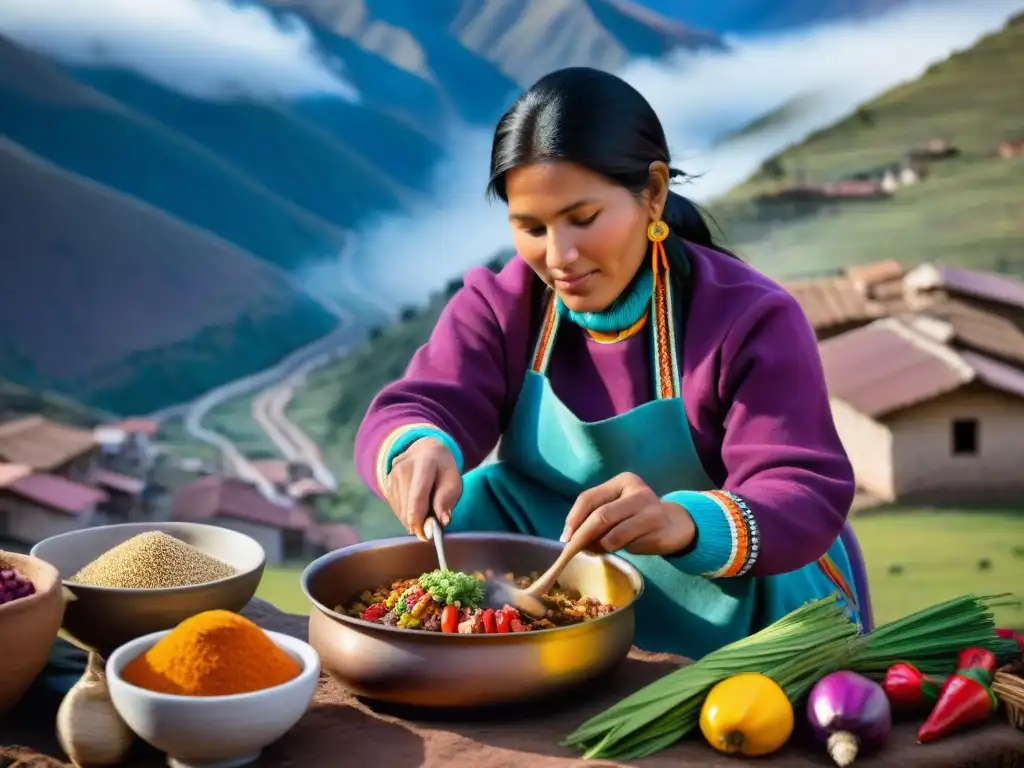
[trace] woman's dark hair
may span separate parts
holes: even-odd
[[[602,71],[588,68],[567,68],[546,75],[520,96],[498,122],[493,140],[488,193],[507,202],[506,175],[511,169],[539,161],[555,159],[571,162],[603,176],[637,195],[650,185],[650,163],[660,160],[670,166],[670,155],[663,127],[652,107],[640,93],[619,77]],[[670,190],[663,217],[674,233],[682,239],[728,253],[714,242],[709,228],[697,205]],[[670,178],[685,177],[682,171],[670,169]]]

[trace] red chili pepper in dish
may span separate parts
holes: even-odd
[[[511,631],[511,623],[514,619],[518,619],[518,612],[513,608],[506,606],[496,612],[496,631],[499,633],[507,633]]]
[[[447,605],[442,609],[441,622],[442,633],[457,633],[459,622],[459,611],[457,607],[453,605]]]
[[[992,652],[981,648],[967,648],[962,650],[958,656],[957,663],[957,670],[960,671],[970,669],[980,669],[985,671],[991,676],[995,671],[998,666],[996,656]]]
[[[1017,637],[1017,634],[1013,630],[1005,628],[996,628],[995,631],[996,636],[1001,639],[1013,639]]]
[[[485,609],[481,616],[481,619],[485,633],[490,634],[496,633],[497,629],[496,625],[495,612],[493,609]]]
[[[965,673],[958,673],[949,677],[943,686],[936,704],[928,718],[917,733],[917,742],[924,743],[935,741],[963,728],[985,721],[997,705],[997,701],[990,689],[973,675],[978,670],[966,670]]]
[[[385,603],[386,602],[381,601],[370,606],[360,614],[360,618],[369,622],[376,622],[386,614],[390,610]]]
[[[906,714],[930,710],[937,700],[943,681],[923,674],[913,664],[901,662],[891,666],[887,671],[883,683],[883,688],[894,711]]]

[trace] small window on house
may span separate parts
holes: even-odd
[[[952,422],[952,453],[955,456],[974,455],[978,454],[979,430],[979,424],[977,419],[957,419]]]

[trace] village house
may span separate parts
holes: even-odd
[[[970,350],[956,349],[939,339],[953,340],[950,331],[928,327],[927,319],[912,325],[910,316],[882,319],[822,342],[820,348],[837,429],[853,464],[859,487],[880,500],[920,503],[1004,503],[1019,500],[1024,492],[1024,475],[1020,471],[1020,437],[1024,432],[1024,370]]]
[[[1024,139],[1018,140],[1000,142],[996,153],[1003,159],[1008,159],[1018,157],[1024,157]]]
[[[932,139],[919,146],[912,149],[908,152],[908,158],[912,161],[931,161],[952,159],[961,155],[960,149],[947,140],[943,139]]]
[[[903,291],[901,279],[904,273],[902,265],[894,260],[886,260],[847,268],[841,275],[789,282],[783,285],[798,301],[820,341],[840,334],[886,316],[897,306],[903,306]]]
[[[124,464],[130,470],[143,471],[151,467],[158,452],[153,442],[159,431],[159,423],[152,419],[138,418],[129,418],[116,423],[97,427],[94,431],[94,437],[101,447],[104,458],[114,465]]]
[[[319,552],[322,539],[313,512],[307,505],[294,502],[284,507],[264,497],[256,486],[236,478],[221,476],[207,476],[182,488],[175,494],[171,504],[171,518],[177,521],[198,522],[222,526],[248,535],[261,544],[266,552],[268,565],[277,565],[289,561],[308,560],[310,556]]]
[[[136,519],[142,487],[137,480],[100,467],[98,460],[100,449],[92,433],[38,416],[29,416],[0,424],[0,466],[6,466],[6,480],[0,490],[0,536],[26,544],[34,544],[49,536],[87,526]]]
[[[275,491],[285,496],[316,507],[320,499],[330,496],[333,492],[314,478],[312,469],[302,461],[292,461],[267,459],[251,461],[252,466],[273,485]]]
[[[72,531],[100,521],[98,509],[109,498],[103,491],[68,480],[58,475],[33,473],[30,466],[0,462],[0,539],[30,546],[51,536]]]

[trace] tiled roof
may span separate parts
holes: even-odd
[[[865,292],[878,284],[898,282],[903,276],[905,271],[902,264],[898,261],[893,259],[889,259],[865,264],[851,266],[845,269],[845,276],[860,290]]]
[[[235,478],[208,476],[181,488],[172,499],[172,518],[176,520],[200,522],[216,516],[228,517],[278,528],[283,530],[308,531],[315,525],[313,513],[307,506],[298,503],[288,506],[281,506],[265,498],[255,486]]]
[[[288,486],[288,494],[293,498],[302,500],[313,496],[326,495],[332,492],[326,487],[313,478],[302,478]]]
[[[251,465],[255,469],[270,482],[277,485],[284,486],[288,484],[290,479],[289,468],[289,464],[286,460],[272,459],[252,460]]]
[[[894,318],[887,318],[822,342],[819,347],[830,395],[847,403],[868,416],[881,418],[956,390],[974,380],[1005,392],[1024,397],[1024,371],[975,352],[955,351],[931,335],[923,333]]]
[[[820,331],[851,323],[866,322],[883,316],[883,309],[868,300],[849,278],[844,277],[788,282],[783,285],[797,300],[815,331]]]
[[[0,462],[0,489],[6,488],[12,483],[32,473],[32,468],[25,465],[19,464]]]
[[[145,484],[142,480],[109,470],[105,469],[98,469],[93,472],[92,479],[94,484],[98,485],[123,494],[134,495],[138,495],[142,493],[145,488]]]
[[[109,425],[112,429],[119,430],[126,434],[140,434],[152,437],[158,433],[160,428],[160,424],[157,420],[139,417],[133,417],[121,421],[117,423]]]
[[[28,465],[37,471],[46,472],[62,465],[95,448],[97,444],[92,432],[60,424],[38,416],[30,416],[0,424],[0,460]]]
[[[39,505],[69,514],[83,514],[109,498],[102,490],[77,483],[56,475],[41,473],[28,475],[8,485],[7,490]]]

